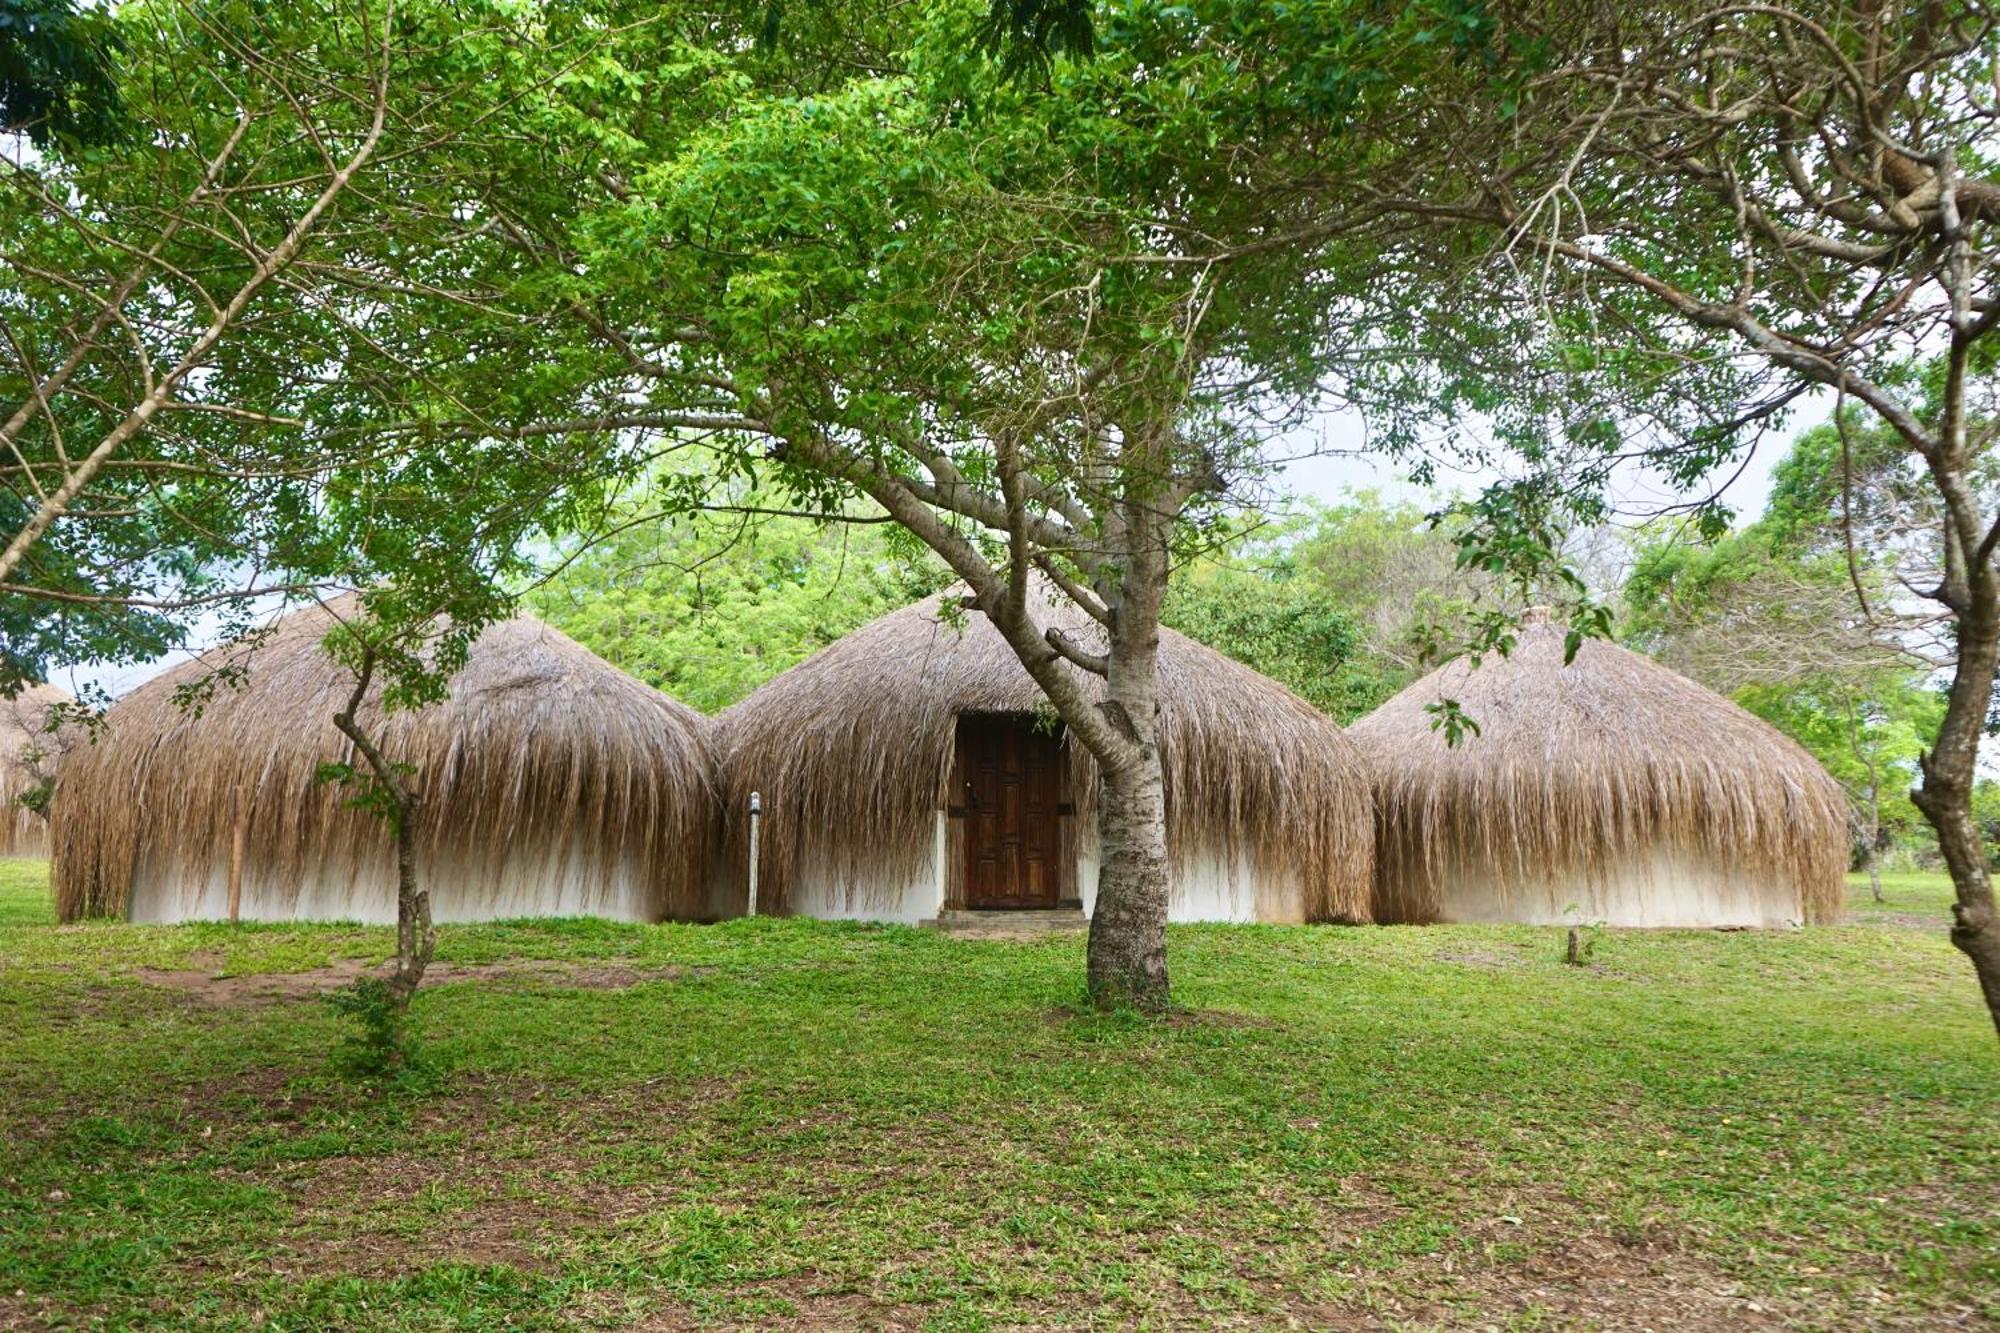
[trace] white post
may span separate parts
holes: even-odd
[[[750,794],[749,807],[748,874],[747,917],[757,916],[758,890],[759,827],[761,812],[761,800],[759,792],[754,791]]]

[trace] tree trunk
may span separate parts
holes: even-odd
[[[1857,702],[1850,691],[1847,701],[1850,747],[1865,767],[1867,777],[1863,810],[1865,818],[1861,831],[1863,842],[1863,867],[1869,875],[1873,903],[1884,903],[1879,866],[1881,831],[1880,801],[1881,797],[1881,775],[1874,754],[1862,740]]]
[[[364,649],[356,686],[343,711],[335,715],[335,724],[366,760],[391,804],[389,815],[395,837],[398,885],[397,955],[395,968],[387,983],[390,997],[398,1010],[406,1010],[434,953],[436,938],[428,892],[419,883],[414,835],[417,798],[404,782],[401,774],[360,726],[355,714],[369,687],[375,660],[373,649]]]
[[[1873,903],[1880,904],[1885,903],[1879,866],[1881,834],[1879,787],[1871,782],[1868,805],[1868,821],[1865,832],[1864,861],[1869,878]]]
[[[1134,523],[1132,558],[1115,601],[1111,601],[1104,715],[1134,747],[1119,763],[1100,762],[1100,864],[1097,891],[1088,939],[1087,986],[1092,1002],[1101,1008],[1129,1004],[1145,1012],[1164,1012],[1171,1002],[1166,959],[1166,929],[1170,888],[1164,770],[1159,749],[1159,619],[1166,579],[1164,543],[1155,546],[1142,518]]]
[[[1096,898],[1088,936],[1087,982],[1090,998],[1099,1008],[1128,1004],[1148,1012],[1163,1012],[1169,1005],[1165,928],[1167,923],[1170,877],[1166,834],[1164,772],[1156,746],[1147,746],[1147,757],[1126,772],[1105,773],[1100,784],[1099,832],[1101,853]]]
[[[1947,708],[1934,748],[1921,759],[1922,781],[1911,798],[1934,828],[1956,892],[1951,940],[1971,960],[1996,1030],[2000,1034],[2000,926],[1983,841],[1971,810],[1978,749],[1987,716],[2000,652],[2000,617],[1991,597],[1984,596],[1958,616],[1958,657]]]
[[[388,983],[391,996],[399,1009],[406,1009],[420,984],[435,947],[436,934],[432,919],[428,891],[420,887],[417,876],[415,847],[408,814],[404,813],[395,818],[398,878],[398,948],[395,970]]]

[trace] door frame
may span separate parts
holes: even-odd
[[[1007,711],[969,711],[953,715],[952,749],[944,801],[944,909],[967,910],[969,840],[967,832],[968,812],[962,800],[968,779],[966,733],[960,722],[1007,723],[1031,731],[1038,720],[1034,713]],[[1056,819],[1056,909],[1081,908],[1077,893],[1077,827],[1070,757],[1070,740],[1065,728],[1054,736],[1058,755]],[[1034,909],[986,908],[997,911]]]

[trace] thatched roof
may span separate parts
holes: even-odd
[[[854,884],[888,883],[927,864],[953,756],[957,714],[1033,712],[1043,697],[999,632],[977,611],[966,611],[962,633],[939,612],[955,590],[881,617],[771,681],[720,715],[731,883],[742,883],[747,797],[755,789],[765,796],[760,848],[760,898],[780,910],[805,853]],[[1372,856],[1370,795],[1358,753],[1336,725],[1277,683],[1171,630],[1161,631],[1162,732],[1171,842],[1175,853],[1227,840],[1248,852],[1260,873],[1298,875],[1308,919],[1366,920]],[[1042,594],[1035,600],[1038,623],[1064,627],[1081,642],[1101,642],[1100,628],[1071,603]],[[1094,819],[1096,768],[1086,748],[1071,742],[1073,786],[1080,820]]]
[[[12,699],[0,699],[0,856],[39,856],[45,854],[47,824],[43,816],[19,804],[20,797],[39,782],[35,768],[49,768],[51,759],[76,730],[76,723],[65,724],[61,738],[48,732],[49,712],[54,705],[72,702],[72,697],[61,689],[44,684],[28,685]],[[45,757],[37,764],[25,763],[23,755],[36,750]]]
[[[694,915],[708,883],[715,816],[710,724],[700,714],[622,673],[539,620],[520,618],[493,625],[477,640],[443,703],[382,714],[377,686],[358,717],[390,758],[416,766],[419,854],[496,870],[521,851],[574,850],[585,863],[605,846],[621,849],[657,891],[659,915]],[[307,864],[378,865],[385,893],[395,892],[389,834],[376,816],[347,808],[341,787],[314,781],[317,766],[333,760],[366,765],[332,724],[354,681],[321,647],[337,616],[353,615],[351,598],[288,615],[267,637],[180,666],[144,684],[111,709],[98,742],[69,756],[52,813],[55,890],[62,917],[127,913],[137,858],[201,873],[229,848],[242,801],[250,857],[292,875]],[[177,691],[231,665],[247,670],[240,687],[219,683],[198,715],[176,705]]]
[[[1838,785],[1802,747],[1739,706],[1639,654],[1598,638],[1584,641],[1572,664],[1563,664],[1565,630],[1531,611],[1509,656],[1453,662],[1408,687],[1349,729],[1376,773],[1378,920],[1435,920],[1440,876],[1452,858],[1490,872],[1495,893],[1566,876],[1591,877],[1649,849],[1671,848],[1711,858],[1794,900],[1801,920],[1830,920],[1840,912],[1847,851],[1844,797]],[[1455,699],[1480,729],[1450,748],[1426,706]]]

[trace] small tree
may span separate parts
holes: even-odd
[[[1746,687],[1737,691],[1737,701],[1783,730],[1815,755],[1848,793],[1858,868],[1869,875],[1874,901],[1881,902],[1881,855],[1894,844],[1929,843],[1929,830],[1907,796],[1909,784],[1945,704],[1942,694],[1915,681],[1910,672],[1896,672],[1868,681],[1841,676],[1804,679],[1789,683]]]
[[[322,646],[353,675],[354,686],[332,720],[360,760],[330,761],[319,766],[318,777],[352,789],[351,805],[379,819],[394,843],[396,874],[397,935],[394,964],[387,979],[364,978],[335,1004],[364,1025],[363,1066],[370,1072],[381,1072],[408,1055],[402,1026],[436,949],[437,935],[416,832],[421,798],[415,769],[383,750],[378,721],[396,707],[419,707],[442,700],[450,678],[463,666],[480,624],[444,621],[423,614],[429,596],[388,588],[363,597],[359,615],[337,626]],[[373,693],[375,708],[365,711]]]
[[[1412,503],[1387,501],[1368,491],[1320,509],[1301,535],[1294,557],[1301,579],[1363,626],[1369,650],[1390,672],[1383,698],[1433,663],[1435,646],[1464,639],[1481,605],[1499,591],[1492,576],[1461,561],[1457,539],[1462,527],[1452,515],[1436,515]]]
[[[333,716],[336,727],[349,739],[368,767],[365,776],[350,763],[323,764],[320,777],[356,787],[355,805],[377,816],[386,824],[395,842],[397,879],[397,950],[394,970],[387,984],[394,1008],[406,1011],[434,952],[436,939],[428,891],[421,883],[415,837],[418,797],[408,781],[412,775],[408,766],[391,760],[359,722],[358,712],[368,695],[380,656],[378,648],[360,630],[332,649],[350,661],[356,684],[344,707]]]

